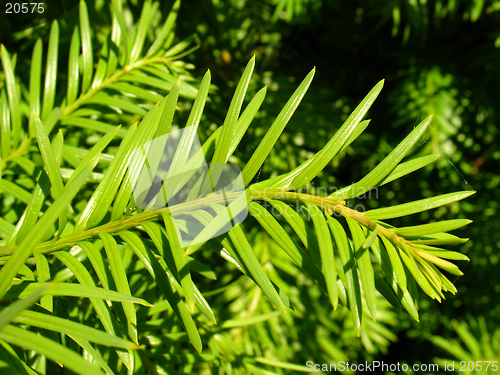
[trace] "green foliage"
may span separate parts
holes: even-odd
[[[500,3],[496,0],[469,0],[447,1],[438,0],[432,1],[420,1],[404,0],[397,2],[389,2],[382,5],[376,2],[369,2],[367,6],[374,9],[382,16],[382,20],[386,21],[392,18],[392,35],[395,36],[402,34],[404,44],[408,42],[413,33],[420,38],[427,38],[431,27],[441,28],[442,24],[451,19],[461,18],[475,22],[484,14],[494,12],[500,10]]]
[[[469,374],[494,374],[498,372],[498,363],[500,356],[499,350],[500,330],[496,327],[493,331],[488,327],[484,318],[480,317],[476,319],[470,317],[468,321],[459,321],[453,320],[451,324],[460,341],[455,339],[447,340],[441,337],[431,337],[430,340],[433,344],[442,349],[449,355],[451,355],[450,359],[439,358],[435,361],[443,367],[446,365],[452,366],[458,371]]]
[[[470,196],[474,191],[450,193],[367,210],[352,207],[352,200],[428,165],[438,158],[432,154],[409,159],[411,149],[427,134],[432,118],[425,119],[365,175],[352,185],[324,194],[311,183],[363,133],[369,122],[363,120],[383,87],[379,81],[324,144],[302,163],[278,175],[258,181],[262,166],[280,146],[278,141],[312,83],[315,70],[306,75],[264,133],[252,128],[268,90],[262,88],[248,101],[256,57],[250,59],[236,87],[222,124],[205,140],[202,148],[205,159],[220,163],[235,160],[241,167],[252,218],[225,234],[183,250],[175,233],[171,212],[189,210],[188,203],[155,211],[138,209],[127,177],[133,149],[173,129],[186,128],[188,139],[207,132],[206,112],[218,95],[210,95],[212,74],[208,71],[198,86],[186,71],[190,42],[185,40],[174,45],[173,28],[180,4],[177,0],[164,24],[153,23],[160,3],[145,1],[136,25],[122,1],[111,2],[107,35],[93,36],[87,3],[80,1],[79,21],[70,35],[67,83],[58,83],[62,51],[58,21],[52,24],[47,48],[45,84],[41,89],[43,41],[35,41],[29,79],[22,79],[15,73],[19,64],[3,45],[0,52],[3,68],[0,130],[2,150],[0,190],[4,204],[0,221],[0,300],[0,349],[4,368],[23,373],[56,373],[58,365],[79,373],[204,373],[285,373],[308,370],[303,364],[310,357],[326,362],[347,360],[363,349],[368,356],[384,351],[396,337],[392,330],[403,307],[414,320],[419,320],[419,288],[434,300],[443,301],[446,292],[457,293],[448,275],[463,275],[454,261],[469,260],[464,254],[440,247],[467,241],[448,233],[471,222],[462,218],[399,228],[385,222],[451,204]],[[240,153],[240,142],[249,132],[259,143],[252,153]],[[181,150],[172,168],[185,163],[188,151]],[[221,204],[216,197],[208,202],[217,209]],[[218,230],[222,224],[215,221],[206,226]]]

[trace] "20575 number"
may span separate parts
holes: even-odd
[[[44,3],[6,3],[6,11],[5,13],[35,13],[35,11],[39,13],[43,13],[44,11],[44,6],[43,8]],[[30,11],[31,8],[31,12]]]

